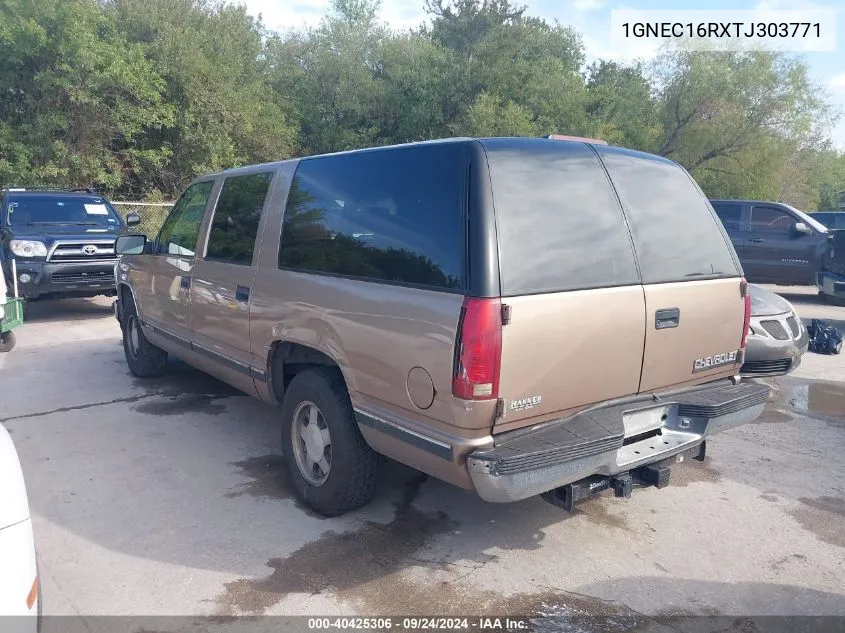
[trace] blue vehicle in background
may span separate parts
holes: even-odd
[[[845,229],[845,211],[827,211],[825,212],[816,212],[811,215],[812,218],[818,221],[831,230],[841,230]]]

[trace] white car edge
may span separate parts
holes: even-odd
[[[0,562],[0,618],[6,620],[0,628],[16,633],[35,633],[40,627],[41,596],[33,531],[24,479],[17,452],[7,429],[0,423]]]

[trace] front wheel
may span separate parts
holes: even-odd
[[[142,378],[159,376],[165,372],[168,357],[167,353],[149,342],[144,335],[134,304],[130,303],[127,307],[128,308],[122,330],[124,351],[127,364],[132,374]]]
[[[296,492],[305,504],[324,516],[336,516],[365,505],[374,497],[380,459],[361,436],[342,376],[336,368],[322,367],[303,371],[295,376],[286,390],[282,408],[282,444],[288,470]]]
[[[12,331],[7,331],[9,332],[0,333],[0,353],[10,352],[15,346],[16,342],[16,337]]]

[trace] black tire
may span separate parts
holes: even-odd
[[[845,297],[828,295],[820,292],[820,294],[825,302],[831,305],[838,306],[845,306]]]
[[[16,338],[14,332],[9,331],[0,334],[0,353],[10,352],[16,345]]]
[[[167,353],[149,342],[143,333],[134,303],[130,300],[125,307],[124,321],[122,325],[123,345],[126,361],[131,373],[135,376],[145,378],[159,376],[165,372],[168,358]],[[133,343],[133,336],[137,336],[136,343]]]
[[[336,516],[367,504],[375,494],[380,458],[378,454],[370,448],[360,433],[342,375],[338,369],[329,367],[319,367],[306,370],[296,375],[286,390],[282,406],[282,445],[286,463],[296,495],[309,507],[323,516]],[[317,486],[304,479],[294,452],[292,430],[295,412],[306,402],[313,403],[320,411],[331,438],[331,465],[325,481]]]

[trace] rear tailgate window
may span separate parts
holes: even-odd
[[[705,278],[733,277],[740,274],[731,246],[703,194],[685,171],[673,162],[656,156],[614,147],[596,146],[596,150],[605,164],[624,207],[630,224],[644,285],[649,284]]]
[[[511,296],[613,286],[640,284],[630,238],[618,202],[604,170],[594,151],[587,144],[534,139],[491,139],[483,142],[487,154],[499,235],[502,296]]]

